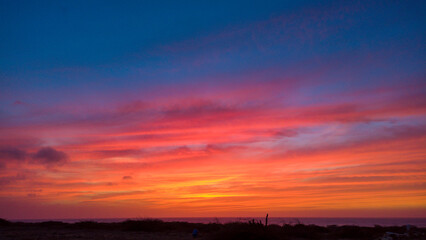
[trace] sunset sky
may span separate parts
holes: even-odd
[[[0,218],[14,219],[141,217],[218,217],[263,216],[267,213],[275,217],[426,217],[426,5],[424,1],[153,1],[43,1],[14,1],[0,0]]]

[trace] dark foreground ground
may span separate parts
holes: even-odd
[[[323,227],[312,225],[294,224],[296,225],[271,225],[265,226],[259,222],[241,222],[222,224],[217,223],[203,224],[180,222],[164,222],[160,220],[151,219],[137,220],[132,220],[116,223],[81,222],[72,224],[59,222],[27,223],[11,222],[0,219],[0,240],[90,240],[144,240],[142,239],[150,240],[193,239],[191,234],[194,228],[199,231],[198,239],[212,240],[216,239],[223,240],[276,240],[329,239],[415,239],[426,239],[426,228],[419,228],[411,226],[408,232],[406,226],[384,227],[379,226],[371,227],[347,226],[331,226]]]

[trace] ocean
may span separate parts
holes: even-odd
[[[295,224],[300,223],[308,225],[312,224],[320,226],[337,225],[344,225],[371,226],[377,225],[386,226],[403,226],[408,224],[420,227],[426,227],[426,218],[312,218],[280,217],[270,217],[268,220],[268,224],[276,224],[280,225],[287,224]],[[253,219],[262,221],[263,224],[266,218],[262,217],[221,217],[217,218],[209,217],[202,217],[198,218],[194,217],[195,218],[157,218],[168,222],[175,221],[195,223],[218,223],[241,222],[247,222]],[[20,221],[21,222],[32,222],[55,221],[60,221],[68,223],[73,223],[83,221],[88,221],[103,222],[107,223],[112,222],[121,222],[130,219],[135,220],[139,220],[144,218],[100,218],[98,219],[36,219],[10,220],[14,222]]]

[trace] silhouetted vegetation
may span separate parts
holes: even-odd
[[[12,224],[12,223],[4,219],[1,219],[0,217],[0,226],[8,226]]]
[[[371,227],[349,226],[339,226],[333,225],[324,227],[313,225],[305,225],[300,223],[294,224],[274,225],[276,224],[265,225],[260,221],[251,220],[247,222],[236,222],[223,224],[217,223],[204,224],[200,223],[176,222],[165,222],[155,219],[130,220],[114,223],[99,223],[91,221],[86,221],[74,223],[66,223],[55,221],[50,221],[38,223],[33,223],[11,222],[0,218],[0,226],[1,232],[7,232],[8,229],[22,229],[23,232],[27,229],[39,229],[47,231],[64,229],[72,231],[100,231],[131,232],[144,232],[153,233],[176,232],[190,235],[193,229],[197,229],[200,233],[199,238],[211,240],[217,239],[224,240],[237,240],[241,239],[248,240],[315,239],[378,239],[388,232],[402,234],[406,233],[407,237],[402,239],[425,239],[426,235],[426,228],[419,228],[412,226],[407,234],[407,228],[402,226],[386,227],[379,226]]]

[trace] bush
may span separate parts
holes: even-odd
[[[8,226],[12,224],[12,223],[4,219],[0,218],[0,226]]]
[[[146,219],[142,220],[129,220],[122,222],[122,224],[123,230],[128,231],[136,231],[155,232],[164,231],[164,222],[160,220],[154,219]]]
[[[261,224],[253,223],[229,223],[224,225],[220,230],[216,232],[211,234],[210,239],[233,240],[276,240],[283,239],[284,235],[281,234],[281,230],[279,226],[274,225],[267,227]]]

